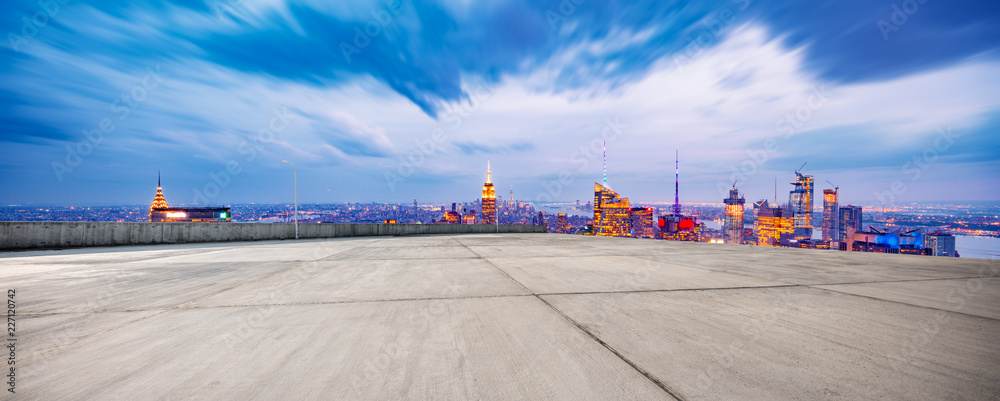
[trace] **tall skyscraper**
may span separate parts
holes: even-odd
[[[595,182],[594,187],[595,194],[594,205],[593,234],[599,236],[625,236],[629,235],[631,223],[631,218],[630,214],[631,210],[628,198],[621,198],[619,194],[604,186]]]
[[[158,185],[157,190],[151,205],[149,212],[149,221],[153,221],[155,209],[166,209],[169,207],[165,200],[162,190],[161,183],[160,175],[158,172]]]
[[[482,199],[481,203],[483,224],[497,224],[497,220],[496,197],[494,185],[491,181],[491,174],[489,161],[488,160],[487,178],[482,190]]]
[[[734,187],[730,190],[729,197],[723,200],[725,204],[724,237],[725,243],[738,244],[743,244],[743,222],[745,199],[740,197],[734,183]]]
[[[859,206],[846,205],[839,208],[839,241],[846,242],[851,242],[852,240],[853,232],[863,231],[862,226],[863,217],[862,212],[862,208]],[[851,249],[849,243],[846,249]]]
[[[811,238],[812,234],[812,216],[813,206],[814,184],[813,176],[801,174],[796,170],[796,182],[790,183],[796,187],[790,192],[790,198],[789,202],[792,213],[794,217],[794,233],[796,237],[805,238]]]
[[[840,241],[840,234],[839,223],[840,219],[838,201],[838,189],[826,189],[824,192],[824,204],[822,228],[822,240],[825,242],[835,242]]]

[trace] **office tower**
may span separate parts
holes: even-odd
[[[839,220],[838,189],[826,189],[824,192],[824,203],[822,229],[822,240],[825,242],[836,242],[840,240],[839,233]]]
[[[537,217],[537,225],[545,225],[544,217],[544,213],[543,211],[539,211]]]
[[[861,206],[844,205],[846,206],[839,207],[839,229],[838,231],[839,241],[847,244],[846,250],[851,250],[852,234],[854,232],[863,231],[862,227],[863,215]]]
[[[743,222],[745,199],[739,195],[734,183],[734,187],[730,190],[729,197],[723,200],[725,204],[724,237],[725,243],[739,244],[743,244]]]
[[[791,235],[794,230],[794,219],[792,213],[779,207],[768,207],[765,201],[755,212],[757,216],[755,224],[755,230],[757,234],[757,244],[761,246],[779,246],[781,242],[782,237]]]
[[[599,236],[625,236],[629,235],[631,222],[630,215],[631,210],[628,198],[621,198],[619,194],[604,186],[595,182],[594,216],[593,227],[593,234]]]
[[[924,246],[930,249],[931,255],[935,256],[958,257],[958,255],[955,250],[955,237],[950,234],[935,233],[933,234],[926,234],[924,237]]]
[[[568,223],[567,221],[567,217],[565,213],[558,213],[557,218],[558,229],[557,230],[558,233],[568,233],[569,229]]]
[[[790,198],[789,202],[792,216],[794,216],[794,235],[798,238],[811,238],[812,234],[812,214],[813,208],[814,180],[812,176],[802,174],[796,171],[796,182],[790,183],[796,187],[790,193]]]
[[[489,161],[488,162],[487,179],[483,186],[482,193],[482,219],[483,224],[497,224],[496,196],[494,186],[491,180],[491,175]]]
[[[653,221],[653,209],[646,207],[639,207],[635,208],[631,208],[630,215],[631,213],[631,236],[637,238],[654,238]]]
[[[153,221],[153,215],[155,209],[165,209],[169,207],[164,198],[162,191],[160,175],[158,172],[158,184],[156,194],[150,208],[149,213],[149,221]]]

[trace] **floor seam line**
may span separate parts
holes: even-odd
[[[650,373],[640,367],[635,363],[630,360],[610,345],[588,330],[579,323],[558,309],[538,294],[534,294],[535,297],[546,305],[552,310],[561,316],[567,321],[576,327],[586,335],[609,351],[637,372],[646,378],[677,401],[684,401],[684,399],[669,389],[666,385],[656,378]]]

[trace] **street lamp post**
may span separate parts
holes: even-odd
[[[299,238],[298,231],[298,223],[297,200],[297,171],[295,165],[286,160],[283,160],[283,163],[290,164],[293,168],[293,174],[294,192],[295,210],[294,208],[295,214],[294,218],[295,228],[295,238],[297,239]]]

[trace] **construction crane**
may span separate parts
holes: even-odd
[[[799,173],[799,171],[801,171],[808,162],[805,162],[799,169],[795,170],[795,173]]]
[[[835,193],[837,193],[839,189],[839,186],[835,185],[835,184],[828,180],[825,181],[829,183],[833,186],[834,186]]]

